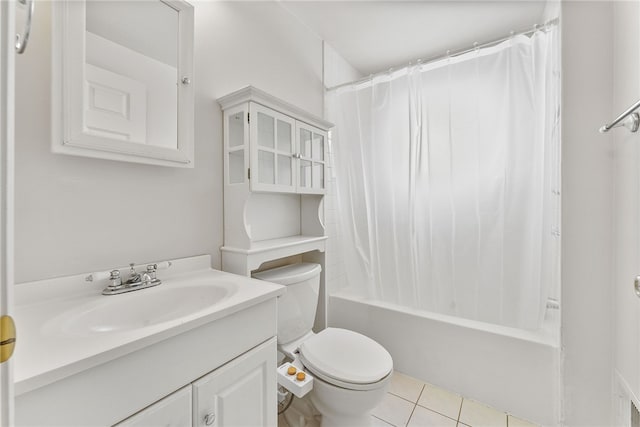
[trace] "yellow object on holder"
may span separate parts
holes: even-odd
[[[287,371],[288,375],[292,375],[296,374],[297,370],[295,367],[291,366],[290,366]]]
[[[15,324],[13,320],[10,316],[5,315],[0,317],[0,364],[10,359],[14,351],[16,339],[16,331]]]
[[[306,376],[304,372],[301,371],[297,373],[296,378],[299,381],[304,381],[304,380]]]

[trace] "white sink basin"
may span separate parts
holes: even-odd
[[[179,286],[173,286],[162,284],[156,287],[134,291],[117,295],[97,297],[64,312],[45,327],[51,332],[56,331],[63,334],[82,335],[97,333],[107,333],[132,330],[160,324],[197,313],[223,301],[235,292],[237,286],[230,282],[217,282],[213,284],[195,284]]]

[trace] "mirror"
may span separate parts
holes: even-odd
[[[53,151],[60,153],[169,166],[193,167],[193,92],[191,79],[193,63],[193,7],[182,0],[131,0],[119,1],[99,0],[71,1],[54,2],[53,51]]]

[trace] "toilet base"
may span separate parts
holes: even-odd
[[[308,396],[301,398],[295,397],[291,405],[283,414],[286,421],[289,427],[370,427],[372,424],[372,417],[370,414],[354,417],[345,417],[341,416],[335,419],[330,416],[322,416],[313,405],[309,397]]]
[[[367,390],[350,390],[332,385],[316,377],[314,386],[309,395],[312,404],[321,415],[321,427],[351,427],[370,426],[372,422],[371,411],[383,400],[390,382],[391,374],[378,382],[375,388]]]
[[[284,413],[284,417],[289,427],[320,427],[320,422],[321,416],[317,410],[313,406],[308,396],[302,398],[298,398],[294,396],[293,401]]]

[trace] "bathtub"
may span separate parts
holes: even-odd
[[[559,328],[560,314],[558,309],[548,309],[543,327],[540,331],[532,332],[407,308],[379,301],[365,299],[343,290],[330,296],[328,303],[328,325],[350,329],[365,334],[382,344],[393,355],[394,369],[424,381],[455,392],[466,398],[477,400],[519,417],[546,426],[559,426],[560,414],[560,373]]]

